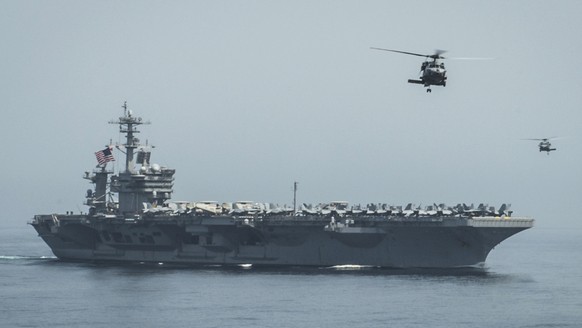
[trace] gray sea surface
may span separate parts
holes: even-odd
[[[210,267],[185,268],[163,265],[101,265],[61,262],[55,258],[33,228],[24,224],[10,226],[0,231],[0,327],[344,327],[582,327],[582,239],[578,230],[541,228],[535,227],[512,237],[491,251],[485,270],[413,270],[314,268],[273,269]]]

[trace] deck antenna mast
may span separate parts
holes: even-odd
[[[294,216],[297,212],[296,201],[296,197],[298,186],[298,182],[294,182],[294,186],[293,203],[293,210]]]

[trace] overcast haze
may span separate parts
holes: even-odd
[[[486,203],[497,206],[508,201],[517,215],[534,217],[539,227],[582,227],[578,214],[582,208],[582,146],[582,76],[578,71],[582,46],[582,1],[247,1],[0,1],[0,63],[1,139],[2,219],[21,225],[35,214],[84,210],[84,191],[92,186],[80,177],[96,165],[94,153],[112,140],[119,142],[118,127],[106,123],[122,115],[122,102],[153,125],[142,126],[140,138],[156,146],[151,161],[176,169],[173,200],[257,201],[292,204],[292,181],[299,181],[298,202],[316,203],[342,199],[354,203],[384,202],[396,205],[444,203]],[[372,50],[370,46],[425,53],[444,48],[450,57],[495,57],[488,61],[444,61],[448,70],[447,87],[434,87],[429,95],[421,85],[407,84],[407,79],[417,77],[423,58]],[[564,137],[552,142],[559,150],[548,155],[538,152],[537,143],[522,138]],[[117,151],[117,167],[124,161]]]

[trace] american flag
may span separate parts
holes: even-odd
[[[96,157],[99,165],[101,165],[105,164],[110,161],[114,161],[115,160],[112,154],[111,149],[110,147],[106,147],[106,148],[100,151],[95,152]]]

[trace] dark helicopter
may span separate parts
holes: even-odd
[[[526,140],[531,140],[540,141],[539,145],[538,143],[539,150],[540,152],[544,151],[547,152],[548,156],[551,151],[555,151],[557,150],[556,148],[552,148],[551,144],[549,140],[556,139],[556,137],[551,137],[553,138],[543,138],[539,139],[533,138],[523,139]]]
[[[436,50],[433,55],[426,55],[415,53],[401,51],[388,49],[371,47],[370,49],[387,51],[411,55],[425,57],[426,61],[422,63],[420,73],[421,74],[420,79],[409,79],[408,83],[421,84],[428,88],[426,92],[431,92],[430,85],[446,86],[446,70],[444,65],[445,64],[438,60],[446,58],[440,55],[446,51],[440,50]],[[433,60],[428,60],[430,58]]]
[[[421,54],[409,52],[381,48],[371,47],[371,49],[378,50],[387,51],[423,57],[427,59],[422,63],[420,71],[420,79],[409,79],[407,83],[421,84],[428,88],[426,92],[431,92],[430,85],[442,86],[446,86],[446,81],[447,79],[445,65],[441,60],[447,58],[441,55],[446,51],[442,50],[436,50],[434,54],[430,55]],[[491,59],[493,58],[448,58],[451,59],[470,59],[476,60]]]

